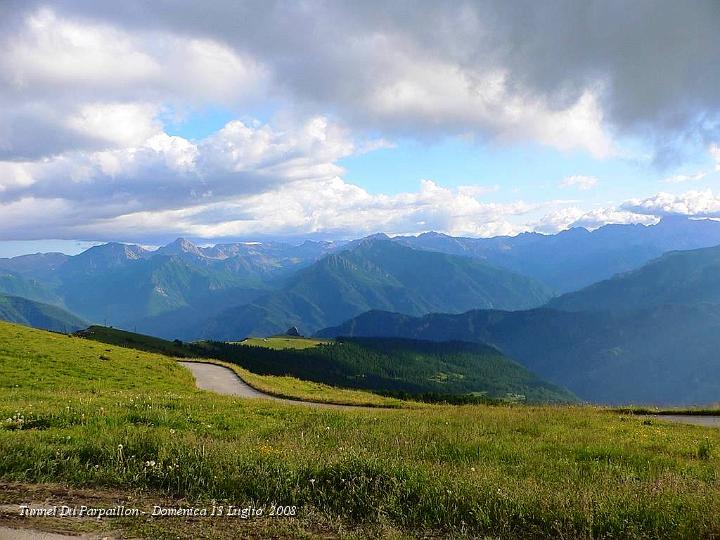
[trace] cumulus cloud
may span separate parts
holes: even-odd
[[[711,189],[699,191],[691,191],[681,194],[660,193],[654,196],[643,199],[635,199],[628,201],[622,205],[622,209],[637,214],[657,216],[669,216],[676,215],[696,217],[720,217],[720,196],[716,195]]]
[[[348,2],[231,1],[158,3],[135,0],[112,2],[61,0],[52,3],[6,0],[0,8],[0,234],[4,238],[71,238],[151,240],[177,234],[208,238],[308,234],[351,236],[379,230],[400,233],[436,230],[479,237],[534,229],[551,232],[574,225],[593,226],[607,222],[643,223],[669,213],[712,215],[717,201],[712,192],[664,194],[589,212],[563,201],[490,203],[485,198],[492,186],[465,186],[449,189],[425,179],[416,191],[391,195],[373,194],[344,180],[340,159],[388,145],[399,134],[432,140],[456,134],[483,142],[531,141],[568,151],[583,150],[598,158],[614,154],[623,136],[642,136],[671,153],[675,142],[718,140],[720,62],[719,13],[713,0],[684,4],[660,1],[582,3],[560,0],[542,4],[493,1],[441,3],[394,2],[390,4]],[[209,105],[223,105],[234,111],[271,111],[269,121],[234,120],[206,138],[191,140],[166,133],[161,118]],[[577,175],[566,178],[561,185],[582,190],[596,186],[597,178]],[[709,149],[720,171],[720,150],[715,143]]]
[[[429,180],[422,181],[418,191],[391,195],[376,195],[336,177],[318,181],[299,181],[262,194],[187,208],[162,212],[136,212],[92,225],[94,230],[111,231],[123,230],[146,235],[148,230],[168,236],[181,235],[216,239],[229,238],[314,236],[340,238],[350,238],[383,230],[391,234],[414,233],[435,230],[441,230],[456,235],[491,236],[522,233],[527,227],[511,223],[511,218],[525,215],[541,206],[520,202],[505,204],[484,203],[463,193],[463,187],[451,190],[444,188]]]
[[[570,206],[548,212],[539,220],[531,224],[531,229],[546,234],[554,234],[575,227],[581,227],[589,230],[593,230],[608,224],[636,224],[649,225],[657,223],[659,219],[654,215],[648,215],[640,214],[614,207],[598,208],[588,211],[574,206]]]
[[[312,106],[332,106],[337,112],[377,127],[443,132],[473,131],[482,136],[519,136],[526,133],[547,143],[607,151],[603,123],[618,132],[651,135],[661,144],[692,134],[705,136],[717,131],[718,96],[720,44],[717,32],[720,16],[714,0],[700,0],[691,4],[663,1],[585,3],[565,0],[547,3],[487,1],[461,1],[450,4],[399,2],[388,4],[348,2],[237,2],[221,0],[199,4],[186,0],[169,5],[132,0],[113,4],[77,0],[55,3],[57,11],[71,17],[96,20],[128,32],[161,32],[217,42],[264,65],[278,90]],[[580,107],[588,112],[582,122],[564,118],[562,113]],[[15,5],[32,12],[32,2]],[[495,117],[486,111],[495,108]]]
[[[35,159],[70,151],[121,148],[139,144],[163,128],[156,118],[167,108],[180,109],[220,103],[244,103],[263,90],[266,73],[257,62],[214,40],[175,35],[161,30],[137,32],[120,28],[107,22],[89,22],[70,18],[47,8],[27,12],[15,31],[4,31],[0,40],[0,159],[12,160]]]
[[[310,179],[316,181],[334,177],[343,170],[334,162],[352,153],[355,147],[343,130],[319,116],[301,124],[277,130],[268,125],[250,125],[234,120],[214,134],[198,142],[160,132],[147,139],[141,145],[97,152],[66,153],[50,159],[32,162],[0,162],[0,201],[7,202],[34,198],[66,200],[87,207],[89,214],[107,208],[109,213],[157,210],[208,203],[225,198],[264,192],[284,183]]]
[[[581,190],[588,190],[593,188],[597,186],[598,182],[597,177],[584,175],[572,175],[563,179],[560,183],[560,187],[567,188],[574,187]]]
[[[551,233],[577,226],[593,229],[608,223],[654,223],[659,215],[676,214],[709,216],[720,210],[720,203],[711,192],[690,192],[682,196],[660,194],[652,198],[586,211],[577,202],[558,200],[530,203],[522,201],[495,203],[485,200],[498,186],[467,185],[449,189],[430,179],[421,180],[418,190],[391,195],[375,194],[343,180],[343,170],[337,163],[341,158],[384,144],[384,140],[355,142],[346,129],[321,116],[301,122],[279,125],[233,121],[204,139],[193,141],[159,132],[136,146],[98,151],[77,151],[33,162],[0,162],[0,239],[83,238],[163,242],[176,236],[218,239],[310,236],[348,238],[379,231],[400,234],[437,230],[456,235],[479,236],[511,235],[530,230]],[[575,176],[565,180],[568,186],[587,187],[595,179]]]
[[[23,21],[14,32],[6,25],[1,62],[6,94],[27,92],[28,101],[42,102],[50,92],[67,96],[79,90],[83,101],[101,89],[120,101],[155,102],[158,96],[197,100],[235,100],[250,93],[270,94],[312,114],[338,114],[351,125],[418,135],[472,134],[481,138],[534,140],[562,149],[585,149],[600,157],[614,151],[613,133],[650,136],[668,156],[674,140],[707,139],[718,132],[720,40],[717,31],[720,15],[714,0],[700,0],[691,4],[663,1],[582,3],[571,0],[555,0],[549,4],[462,0],[451,4],[400,2],[389,4],[349,2],[236,2],[232,1],[152,3],[137,0],[109,3],[72,0],[54,2],[52,11],[30,0],[5,3],[13,21]]]

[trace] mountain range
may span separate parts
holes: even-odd
[[[551,291],[539,282],[471,258],[413,249],[384,237],[372,237],[354,244],[350,249],[327,256],[292,276],[281,288],[246,305],[224,311],[194,331],[197,337],[228,340],[242,336],[275,334],[295,325],[305,332],[312,332],[347,319],[370,309],[387,309],[409,314],[420,314],[438,311],[461,312],[476,307],[507,309],[522,309],[542,305],[551,298]],[[185,335],[194,330],[187,329]]]
[[[271,335],[296,325],[305,334],[319,331],[322,336],[355,336],[468,341],[492,345],[539,376],[569,389],[582,399],[602,403],[705,403],[718,400],[720,385],[717,352],[720,346],[720,222],[671,218],[654,225],[611,225],[592,231],[573,229],[554,235],[528,234],[487,239],[458,238],[432,232],[414,237],[376,235],[348,242],[307,242],[297,245],[275,242],[248,242],[202,247],[182,238],[153,251],[139,246],[115,243],[97,246],[73,257],[52,253],[0,259],[1,319],[57,330],[75,329],[86,321],[136,330],[171,339],[210,339],[236,341],[251,335]]]
[[[557,293],[569,292],[609,278],[618,273],[632,271],[668,251],[693,249],[720,244],[720,222],[667,217],[656,225],[609,225],[590,232],[580,227],[549,236],[535,233],[485,239],[454,237],[437,233],[388,238],[385,234],[349,242],[307,241],[297,245],[280,242],[243,242],[201,246],[181,238],[154,251],[139,246],[115,243],[97,246],[71,257],[56,252],[0,259],[0,292],[58,306],[77,314],[82,319],[168,337],[208,337],[240,339],[250,334],[273,333],[294,325],[309,333],[374,308],[418,315],[437,311],[452,313],[485,308],[513,310],[539,306]],[[388,247],[374,254],[367,251],[368,242],[411,248],[415,251],[395,251]],[[431,252],[451,257],[435,258],[418,253]],[[409,253],[416,254],[412,262],[402,260]],[[430,257],[432,264],[420,260]]]
[[[25,298],[5,295],[0,294],[0,320],[27,325],[32,327],[66,333],[73,332],[86,327],[88,323],[59,307],[29,300]]]
[[[629,310],[669,304],[678,305],[692,305],[702,303],[720,304],[720,246],[710,248],[670,252],[652,261],[638,269],[617,275],[610,279],[601,281],[577,292],[568,293],[551,301],[549,307],[572,311],[595,310]]]
[[[712,220],[694,220],[683,217],[665,217],[657,225],[607,225],[592,231],[581,228],[574,228],[551,235],[525,233],[513,237],[477,238],[453,237],[437,233],[428,233],[413,237],[396,237],[395,240],[417,248],[478,258],[507,269],[535,278],[559,293],[573,291],[620,273],[635,269],[669,251],[695,249],[720,245],[720,222]]]
[[[377,311],[366,313],[343,324],[317,333],[321,337],[394,337],[440,341],[457,340],[490,344],[544,379],[567,388],[582,399],[595,403],[618,404],[698,405],[717,402],[720,391],[720,371],[717,366],[720,347],[720,305],[703,304],[695,306],[671,306],[628,312],[567,312],[545,309],[514,312],[476,310],[457,315],[433,314],[420,317]]]
[[[373,311],[318,333],[320,337],[355,336],[420,338],[434,340],[463,340],[491,344],[540,376],[568,388],[582,398],[593,402],[610,403],[700,404],[718,401],[720,394],[720,356],[720,247],[668,253],[640,268],[554,299],[543,308],[521,311],[473,310],[460,315],[432,314],[417,318],[401,314]]]

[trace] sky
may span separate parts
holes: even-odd
[[[291,1],[179,0],[173,3],[126,0],[122,2],[6,0],[0,3],[0,256],[54,250],[75,253],[99,242],[118,241],[157,245],[181,236],[204,243],[250,240],[349,239],[374,233],[413,234],[433,230],[455,235],[484,237],[534,231],[551,234],[577,225],[593,229],[607,223],[654,223],[668,214],[720,219],[720,3],[714,0],[533,1]]]

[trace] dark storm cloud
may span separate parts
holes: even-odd
[[[221,40],[240,51],[249,53],[270,67],[279,91],[310,106],[335,109],[339,113],[384,129],[424,129],[432,133],[476,127],[480,134],[494,128],[489,122],[461,126],[455,118],[440,119],[430,111],[409,110],[407,115],[389,115],[373,106],[371,97],[381,85],[391,84],[406,67],[404,62],[430,60],[455,67],[469,82],[491,69],[504,69],[513,95],[542,99],[550,108],[564,109],[577,100],[587,88],[597,91],[607,123],[621,134],[638,134],[653,139],[660,148],[680,139],[717,137],[720,105],[720,3],[714,0],[674,1],[533,1],[453,2],[409,1],[247,2],[144,2],[130,1],[108,3],[69,1],[54,4],[60,11],[136,29],[158,29]]]

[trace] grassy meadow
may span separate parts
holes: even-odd
[[[463,404],[492,404],[496,402],[555,403],[578,403],[577,397],[565,389],[544,381],[494,348],[479,344],[456,342],[436,342],[389,338],[360,338],[324,340],[287,336],[247,339],[241,342],[200,341],[187,343],[172,341],[112,328],[94,326],[75,335],[103,343],[176,357],[226,362],[227,367],[237,366],[236,372],[259,389],[281,397],[340,404],[398,406],[401,400],[420,402]],[[381,399],[370,393],[386,396]]]
[[[333,340],[288,336],[274,336],[265,338],[247,338],[240,343],[250,346],[263,347],[276,350],[293,349],[299,349],[299,350],[317,347],[319,345],[331,343]]]
[[[596,408],[575,406],[463,406],[427,405],[419,409],[322,409],[220,396],[195,389],[191,374],[167,357],[0,322],[0,481],[33,485],[59,482],[75,487],[149,492],[186,501],[297,505],[298,516],[282,523],[294,536],[411,537],[435,534],[445,537],[556,538],[702,538],[720,536],[720,431],[681,425]],[[169,521],[152,523],[153,537],[197,537],[197,530],[178,528]],[[247,532],[242,522],[229,522],[218,536],[241,537]],[[132,523],[124,523],[130,534],[139,534]],[[263,537],[273,533],[272,522]]]

